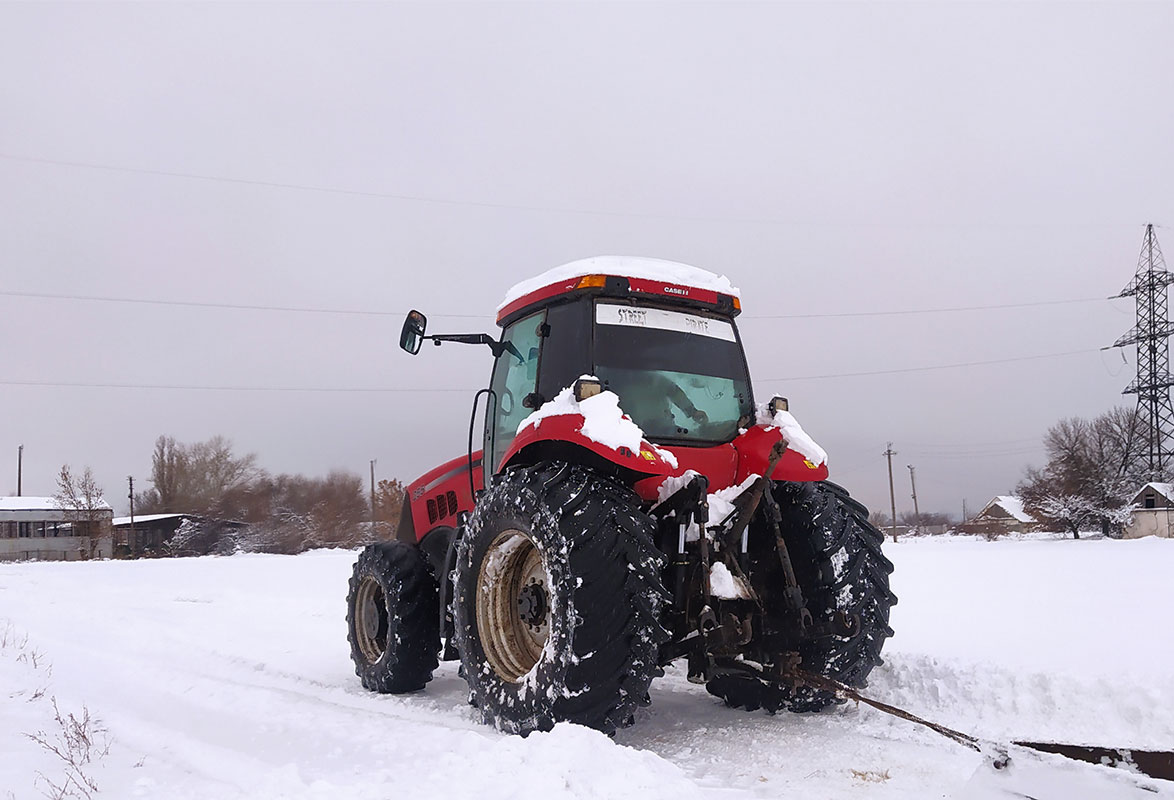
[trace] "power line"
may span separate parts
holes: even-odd
[[[346,309],[297,306],[286,306],[255,304],[242,304],[124,297],[109,296],[0,290],[2,296],[60,300],[120,303],[217,309],[308,313],[365,316],[400,317],[405,315],[407,311],[393,310]],[[465,318],[488,319],[491,314],[450,314],[438,313],[433,316],[440,318]]]
[[[945,442],[923,443],[911,442],[908,446],[915,449],[930,448],[945,448],[949,449],[970,448],[988,446],[998,446],[1021,445],[1039,442],[1043,440],[1041,436],[1030,437],[1012,440],[986,440],[979,442]]]
[[[999,458],[1037,454],[1044,449],[1042,444],[1037,447],[1003,451],[942,453],[927,453],[914,450],[906,451],[911,455],[916,455],[919,459],[931,461],[941,459],[955,460],[962,459],[987,458]]]
[[[844,373],[768,378],[757,378],[756,381],[767,382],[794,381],[871,376],[959,368],[1065,357],[1099,352],[1099,348],[1074,351],[997,359],[905,368]]]
[[[0,381],[0,385],[14,386],[64,388],[143,389],[205,391],[275,392],[340,393],[421,393],[444,392],[471,392],[475,389],[453,388],[400,387],[361,387],[265,386],[217,385],[85,382],[35,381],[4,379]],[[1099,351],[1095,350],[1086,350],[1002,359],[886,370],[783,378],[766,378],[759,381],[790,381],[869,376],[957,368],[1068,356]]]
[[[1104,302],[1105,298],[1078,298],[1076,299],[970,306],[943,307],[920,309],[890,310],[807,314],[745,315],[752,319],[800,319],[914,315],[938,313],[981,311],[986,310],[1028,308],[1034,307]]]
[[[0,296],[41,299],[120,303],[217,309],[306,313],[367,316],[400,317],[408,312],[400,310],[382,310],[228,303],[158,299],[130,297],[10,290],[0,290]],[[1091,298],[1054,301],[918,309],[781,315],[742,314],[739,319],[760,319],[773,320],[915,315],[925,314],[1025,308],[1043,306],[1097,302],[1103,302],[1104,298]],[[489,319],[493,314],[464,314],[436,313],[436,318],[471,319]]]
[[[435,393],[450,392],[473,393],[476,389],[463,388],[373,387],[322,387],[300,386],[243,386],[219,385],[164,384],[42,381],[0,380],[0,385],[15,386],[63,388],[140,389],[208,391],[314,393]]]
[[[446,205],[518,211],[694,222],[781,225],[793,227],[839,227],[843,221],[819,222],[804,220],[752,217],[727,217],[637,212],[496,202],[448,198],[432,195],[348,189],[292,182],[272,181],[171,170],[157,169],[0,153],[0,159],[18,162],[84,169],[270,188],[291,189],[300,191]],[[1087,227],[1120,228],[1127,224],[1075,222],[1051,223],[994,223],[960,222],[934,223],[855,223],[867,227],[973,228],[978,227],[1013,229],[1051,227]]]
[[[434,204],[440,205],[516,211],[695,222],[715,222],[786,225],[797,226],[811,223],[765,218],[744,218],[617,211],[612,210],[521,204],[448,198],[430,195],[347,189],[309,184],[230,177],[187,172],[15,155],[0,153],[0,158],[18,162],[145,175],[270,188],[291,189],[300,191]]]

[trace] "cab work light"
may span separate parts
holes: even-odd
[[[576,401],[580,402],[590,397],[600,394],[602,390],[601,382],[596,378],[584,376],[576,380],[574,384],[574,393]]]

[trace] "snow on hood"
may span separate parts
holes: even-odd
[[[575,399],[573,387],[568,387],[522,420],[517,429],[518,434],[525,428],[532,425],[537,429],[543,419],[556,416],[579,415],[584,419],[580,432],[587,438],[614,450],[625,447],[634,453],[639,453],[645,440],[644,431],[620,409],[618,396],[614,392],[604,391],[580,402]],[[650,445],[659,457],[676,468],[677,462],[672,452]],[[582,377],[595,380],[594,376]]]
[[[767,403],[759,403],[757,407],[757,424],[780,428],[789,448],[798,452],[813,464],[818,465],[827,463],[827,452],[811,438],[788,411],[777,411],[772,418]]]
[[[621,256],[597,256],[568,263],[521,282],[510,288],[497,308],[499,312],[510,304],[526,295],[557,282],[594,274],[613,275],[658,281],[718,292],[740,298],[740,290],[732,285],[726,276],[718,275],[699,268],[671,261],[643,257]]]

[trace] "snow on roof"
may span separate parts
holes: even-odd
[[[653,258],[626,256],[596,256],[568,263],[521,282],[510,288],[497,308],[499,312],[508,305],[529,294],[557,282],[594,274],[612,275],[659,281],[689,287],[708,290],[740,298],[740,290],[732,285],[726,276],[718,275],[699,268],[675,262]]]
[[[1024,508],[1022,499],[1015,496],[996,496],[987,506],[983,512],[996,506],[1000,507],[1010,516],[1019,522],[1028,523],[1035,522],[1034,518],[1027,514]]]
[[[187,517],[193,515],[178,513],[161,513],[163,514],[140,515],[136,515],[133,519],[135,523],[142,523],[170,518]],[[112,523],[114,526],[129,525],[132,519],[130,516],[113,518]]]
[[[1174,502],[1174,484],[1155,482],[1149,482],[1139,490],[1138,494],[1146,490],[1151,488],[1159,493],[1172,502]]]
[[[62,506],[55,497],[29,496],[9,496],[0,498],[0,511],[62,511]],[[99,499],[95,505],[96,508],[110,509],[112,507],[103,499]]]

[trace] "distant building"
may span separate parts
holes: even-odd
[[[45,560],[79,560],[91,558],[108,558],[112,556],[112,508],[103,500],[93,509],[81,510],[61,507],[57,499],[52,497],[19,496],[15,497],[0,497],[0,561]]]
[[[1005,532],[1027,532],[1037,522],[1025,511],[1022,500],[1015,496],[996,496],[971,520],[966,523],[966,528],[973,528],[982,532],[994,531]]]
[[[207,537],[217,538],[246,527],[245,523],[214,519],[200,515],[187,513],[166,513],[147,515],[136,515],[131,525],[131,517],[115,517],[112,522],[116,554],[120,557],[137,557],[169,554],[166,545],[185,523],[189,523],[189,531],[194,527]]]
[[[1174,525],[1174,484],[1151,482],[1142,487],[1134,497],[1132,502],[1136,506],[1130,522],[1124,529],[1124,538],[1140,538],[1146,536],[1156,536],[1164,538],[1171,538]]]

